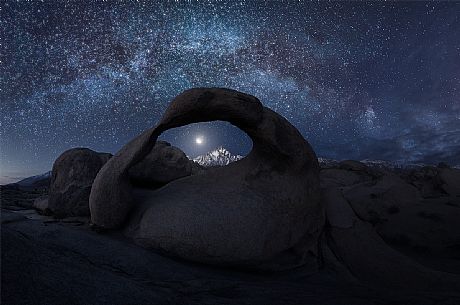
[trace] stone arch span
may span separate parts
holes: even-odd
[[[208,263],[246,265],[269,269],[283,269],[303,264],[308,258],[307,253],[316,254],[318,238],[324,223],[323,209],[320,203],[319,166],[315,153],[297,129],[281,116],[262,105],[256,97],[233,90],[218,88],[198,88],[185,91],[171,102],[158,125],[145,131],[128,143],[107,162],[98,174],[93,184],[90,199],[91,220],[94,225],[106,229],[128,227],[129,235],[142,246],[163,251],[173,255],[196,261]],[[227,121],[244,131],[251,138],[253,145],[251,152],[243,159],[224,167],[211,169],[202,174],[178,179],[161,188],[139,197],[134,196],[127,170],[150,152],[160,134],[169,129],[193,123],[217,120]]]

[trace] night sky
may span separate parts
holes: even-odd
[[[186,89],[194,87],[228,87],[257,96],[264,105],[278,112],[295,125],[312,145],[318,156],[339,159],[378,159],[411,162],[460,164],[460,2],[426,2],[390,3],[275,1],[264,3],[260,1],[117,1],[3,1],[0,5],[0,94],[1,132],[0,183],[48,171],[57,156],[71,147],[88,147],[97,151],[114,153],[126,142],[157,122],[171,99]],[[244,133],[227,123],[216,122],[192,125],[167,132],[162,138],[181,148],[191,157],[222,145],[234,153],[245,154],[251,149],[251,142]],[[204,142],[197,145],[197,136]]]

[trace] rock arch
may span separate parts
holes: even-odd
[[[320,202],[319,169],[317,158],[311,147],[294,126],[281,116],[263,106],[257,98],[234,90],[215,88],[197,88],[183,92],[172,101],[158,125],[147,130],[127,144],[107,162],[98,174],[93,184],[90,199],[91,220],[94,225],[106,229],[119,228],[126,224],[128,234],[145,247],[161,250],[173,255],[200,262],[220,264],[249,266],[264,269],[285,269],[305,263],[308,259],[307,252],[314,256],[317,250],[317,242],[324,223],[323,208]],[[217,120],[227,121],[245,131],[253,141],[253,148],[247,157],[226,167],[211,169],[202,174],[178,179],[155,191],[145,192],[138,197],[129,181],[129,169],[149,153],[161,133],[169,129],[193,123]]]

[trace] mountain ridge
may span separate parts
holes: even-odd
[[[14,183],[15,184],[22,186],[33,186],[38,183],[40,184],[41,182],[45,180],[49,180],[51,177],[51,171],[47,171],[49,172],[45,172],[45,173],[32,176],[25,178],[19,181]]]
[[[193,161],[204,167],[220,166],[224,166],[242,159],[244,157],[240,155],[234,155],[228,150],[222,146],[220,146],[213,150],[212,150],[205,154],[201,155],[191,159]]]

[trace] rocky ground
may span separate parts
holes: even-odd
[[[50,217],[42,216],[30,210],[11,211],[3,208],[2,213],[2,304],[186,304],[355,304],[459,304],[460,298],[458,294],[429,294],[380,290],[372,289],[349,278],[333,266],[324,266],[315,273],[302,268],[288,272],[269,274],[259,274],[242,270],[238,271],[193,264],[168,258],[136,246],[117,235],[103,235],[93,232],[87,224],[77,219],[56,220]]]
[[[2,304],[332,304],[460,304],[459,291],[425,292],[417,288],[395,289],[379,288],[357,279],[342,265],[326,260],[320,263],[320,268],[313,271],[307,266],[289,271],[273,273],[257,273],[246,270],[234,270],[197,264],[166,257],[135,245],[119,233],[100,234],[90,229],[88,217],[69,217],[58,219],[38,213],[33,207],[34,200],[46,194],[46,189],[25,189],[1,186],[2,222],[1,240],[2,246]],[[349,161],[323,167],[320,174],[324,200],[346,200],[360,219],[369,224],[387,244],[424,267],[450,274],[460,274],[460,201],[458,184],[459,170],[441,167],[428,167],[410,170],[373,168],[357,162]]]
[[[46,196],[48,193],[48,189],[26,189],[20,188],[13,186],[0,186],[1,202],[1,207],[6,209],[13,210],[20,210],[26,208],[32,209],[35,199],[42,196]]]
[[[366,222],[370,223],[380,236],[390,245],[406,254],[420,259],[425,258],[425,263],[431,260],[431,263],[448,272],[454,271],[460,274],[460,227],[457,222],[460,217],[460,170],[447,167],[428,166],[408,169],[374,168],[355,161],[346,161],[339,164],[324,166],[321,171],[321,184],[324,190],[338,190],[340,194],[350,205],[358,217]],[[447,260],[449,263],[440,263]]]

